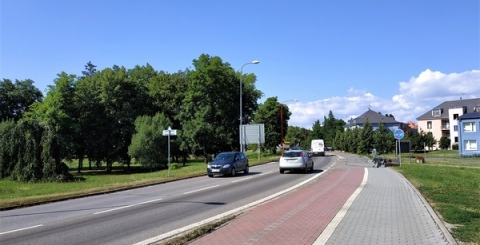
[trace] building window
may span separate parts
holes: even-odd
[[[476,140],[465,140],[464,143],[464,149],[467,150],[477,150],[477,144]]]
[[[459,115],[457,114],[453,114],[453,119],[456,120],[457,119]]]
[[[458,136],[457,136],[455,137],[454,138],[454,143],[458,143]]]
[[[454,125],[454,131],[457,132],[458,132],[458,125]]]
[[[442,109],[440,108],[436,108],[438,109],[433,109],[432,111],[432,115],[433,117],[437,117],[441,116],[442,112]]]
[[[427,121],[427,129],[432,129],[432,121]]]
[[[476,132],[476,124],[473,122],[464,122],[463,125],[463,131],[466,132]]]

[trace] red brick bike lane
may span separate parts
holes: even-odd
[[[224,226],[190,243],[196,245],[210,245],[219,244],[223,245],[250,244],[270,245],[275,244],[313,244],[318,237],[332,220],[348,199],[362,183],[365,171],[363,167],[350,167],[346,168],[335,168],[309,183],[293,191],[245,211],[241,215]]]

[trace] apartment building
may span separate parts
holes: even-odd
[[[475,107],[475,112],[466,113],[458,118],[459,128],[459,154],[462,156],[480,156],[480,149],[479,145],[480,141],[480,106]]]
[[[459,144],[459,131],[458,118],[463,115],[480,109],[480,98],[473,99],[463,99],[451,101],[445,101],[417,118],[418,124],[418,130],[426,133],[430,131],[437,142],[434,146],[434,149],[438,149],[441,137],[445,136],[450,139],[450,145],[449,149],[452,149],[452,146]]]

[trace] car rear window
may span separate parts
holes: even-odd
[[[302,152],[284,152],[283,156],[286,157],[300,157],[302,156]]]
[[[230,161],[233,160],[235,153],[222,153],[218,154],[215,158],[216,161],[226,160]]]

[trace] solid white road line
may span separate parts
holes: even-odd
[[[250,177],[248,177],[240,179],[233,181],[231,182],[234,183],[244,181],[250,179],[254,177],[252,176]]]
[[[0,235],[2,235],[6,234],[20,231],[34,228],[39,227],[44,225],[42,224],[38,224],[40,225],[37,225],[29,227],[18,229],[5,232],[0,233]]]
[[[273,171],[267,171],[269,172],[264,172],[260,174],[258,174],[258,176],[265,175],[270,173]]]
[[[326,243],[344,217],[348,210],[351,206],[353,202],[362,190],[366,183],[368,179],[368,170],[366,167],[363,179],[361,184],[349,198],[337,214],[316,240],[313,244],[314,245],[321,245],[326,244]]]
[[[113,211],[122,209],[131,207],[140,205],[149,203],[162,200],[162,198],[158,199],[157,199],[143,202],[135,204],[125,206],[112,209],[101,211],[94,213],[95,214],[99,214]]]
[[[183,193],[184,194],[189,194],[202,191],[205,190],[215,188],[219,186],[220,185],[214,185],[216,186],[212,186],[204,188],[191,191]]]

